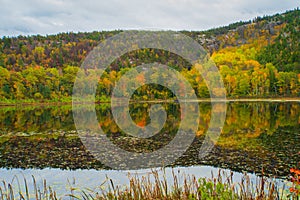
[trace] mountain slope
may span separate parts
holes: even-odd
[[[224,81],[228,96],[233,97],[291,96],[296,97],[300,96],[299,26],[300,12],[298,8],[291,11],[271,16],[258,17],[246,22],[239,22],[226,26],[204,31],[180,31],[196,40],[208,50],[220,71]],[[85,33],[61,33],[56,35],[42,36],[38,35],[34,36],[4,37],[0,40],[0,101],[46,101],[51,100],[60,101],[65,100],[69,101],[72,94],[72,86],[78,70],[81,64],[89,52],[103,40],[122,31],[109,31]],[[108,97],[115,81],[128,69],[144,63],[159,62],[170,66],[180,71],[188,77],[196,92],[199,97],[209,97],[205,82],[185,60],[172,53],[153,49],[145,49],[126,54],[111,65],[111,69],[104,74],[103,80],[99,80],[98,92],[101,97]],[[156,86],[147,93],[136,92],[144,97],[168,98],[172,95],[161,92],[162,88]]]

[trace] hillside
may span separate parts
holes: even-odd
[[[298,8],[294,10],[272,16],[259,17],[246,22],[239,22],[226,26],[204,31],[181,31],[196,40],[208,50],[221,73],[229,97],[280,97],[284,96],[295,97],[300,97],[300,49],[299,45],[300,35],[299,31],[300,17],[300,12]],[[4,37],[0,40],[0,102],[45,101],[70,101],[72,93],[72,87],[77,72],[82,62],[90,51],[102,41],[107,38],[120,32],[119,31],[109,31],[85,33],[61,33],[56,35],[42,36],[38,35],[34,36]],[[115,82],[126,70],[142,63],[159,62],[177,69],[190,81],[195,90],[198,97],[208,97],[209,93],[201,76],[186,61],[171,53],[152,49],[146,49],[129,53],[113,63],[110,70],[105,73],[99,83],[97,90],[98,100],[107,100]],[[136,92],[135,98],[146,100],[154,98],[169,98],[173,96],[160,86],[146,87]]]

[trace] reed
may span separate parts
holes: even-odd
[[[12,183],[7,183],[4,181],[2,181],[2,185],[0,185],[0,200],[18,200],[16,199],[25,200],[33,200],[31,199],[40,200],[56,200],[58,199],[55,191],[49,186],[47,186],[47,184],[46,180],[43,181],[43,185],[40,189],[37,185],[36,180],[34,176],[32,176],[33,184],[33,191],[30,191],[27,182],[27,181],[24,177],[24,184],[22,189],[22,187],[18,178],[17,176],[13,177]],[[14,181],[16,181],[18,186],[17,189],[12,186]]]
[[[250,177],[245,174],[239,183],[233,182],[233,173],[227,174],[221,170],[217,175],[212,174],[211,177],[197,179],[195,176],[190,176],[174,172],[173,169],[171,181],[167,179],[165,171],[153,171],[144,176],[140,177],[135,174],[128,174],[129,184],[126,186],[115,185],[113,181],[107,177],[107,180],[100,185],[97,190],[86,189],[82,190],[78,188],[70,187],[70,193],[58,198],[56,193],[49,185],[48,187],[45,179],[42,187],[38,187],[35,179],[32,175],[33,185],[33,191],[29,191],[29,187],[25,178],[23,187],[22,188],[17,177],[13,178],[18,182],[18,188],[13,188],[11,183],[7,183],[3,181],[0,185],[0,200],[9,200],[20,199],[29,200],[33,199],[38,200],[74,199],[95,200],[102,200],[106,199],[113,200],[136,200],[140,199],[147,200],[157,199],[172,200],[177,200],[181,199],[186,200],[202,199],[217,200],[235,200],[239,199],[246,200],[273,200],[290,199],[287,195],[280,190],[274,181],[265,177],[259,177],[255,184],[251,181]],[[103,185],[107,185],[105,189]],[[298,197],[293,198],[297,199]]]
[[[172,183],[167,182],[165,172],[160,177],[158,171],[154,171],[147,176],[139,177],[129,175],[130,184],[122,190],[111,183],[109,190],[96,193],[92,199],[102,200],[107,199],[121,200],[124,199],[130,200],[137,199],[145,199],[149,200],[156,199],[173,200],[186,199],[190,200],[197,199],[204,199],[217,200],[221,199],[226,200],[234,200],[238,199],[249,200],[274,200],[287,199],[284,194],[279,192],[276,183],[264,177],[258,178],[255,185],[250,179],[250,177],[245,174],[239,183],[235,183],[233,180],[233,173],[227,174],[224,172],[220,171],[216,176],[212,174],[211,178],[202,178],[198,179],[194,176],[183,176],[183,180],[179,181],[179,175],[172,171]]]

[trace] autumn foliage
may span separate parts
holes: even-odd
[[[181,31],[197,41],[211,53],[211,57],[219,69],[225,86],[228,97],[300,97],[300,66],[299,25],[300,13],[299,8],[282,14],[271,16],[259,17],[249,22],[239,23],[206,31]],[[83,61],[91,50],[103,40],[119,33],[120,31],[81,33],[64,33],[47,36],[31,36],[3,37],[0,41],[0,102],[37,101],[70,101],[75,78]],[[141,64],[157,62],[170,66],[183,74],[192,86],[199,98],[207,98],[210,94],[207,88],[207,84],[191,64],[174,54],[166,51],[154,49],[142,49],[126,54],[113,62],[108,70],[104,72],[102,77],[98,80],[97,93],[98,100],[106,99],[110,96],[115,83],[127,71]],[[168,91],[157,86],[137,91],[136,97],[144,100],[156,98],[163,99],[174,97]],[[131,81],[145,82],[145,76],[140,74]],[[88,74],[92,73],[97,74],[97,70],[90,70],[80,72]],[[85,90],[91,89],[89,85],[84,85]],[[213,92],[220,93],[217,87]]]
[[[290,187],[289,191],[291,192],[291,196],[298,197],[300,197],[300,169],[298,168],[291,168],[290,171],[291,175],[292,173],[291,180],[291,181],[293,185],[294,186]],[[299,153],[300,155],[300,152]],[[300,165],[300,162],[299,163]]]

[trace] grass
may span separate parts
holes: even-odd
[[[155,199],[174,200],[181,199],[192,200],[196,199],[217,200],[236,200],[240,199],[247,200],[266,200],[299,199],[299,196],[288,196],[288,189],[284,191],[284,188],[279,189],[275,182],[271,181],[263,177],[258,178],[256,186],[252,183],[249,176],[244,175],[239,183],[233,182],[233,173],[228,175],[220,171],[217,176],[212,175],[212,178],[202,178],[198,179],[194,176],[184,176],[182,180],[179,173],[172,172],[172,179],[171,183],[167,181],[166,175],[163,171],[162,175],[157,171],[151,171],[153,172],[145,176],[139,177],[129,174],[129,185],[122,187],[115,185],[111,179],[107,178],[107,180],[100,185],[97,190],[75,188],[71,187],[70,189],[70,193],[60,197],[58,197],[55,191],[48,185],[44,179],[42,187],[38,187],[35,179],[32,175],[33,183],[32,191],[30,191],[26,180],[24,177],[24,183],[23,190],[17,178],[18,188],[13,188],[12,184],[2,181],[0,188],[0,200],[9,200],[22,199],[27,200],[31,199],[40,200],[73,199],[85,199],[102,200],[106,199],[113,200],[130,200],[141,199],[150,200]],[[104,187],[105,183],[109,186]]]
[[[55,191],[49,186],[48,187],[45,179],[43,182],[43,187],[41,188],[38,187],[34,176],[32,176],[33,182],[33,191],[29,191],[29,187],[28,186],[27,181],[24,177],[24,187],[22,191],[20,183],[17,177],[14,177],[12,183],[15,179],[16,180],[18,184],[18,189],[13,189],[13,187],[11,183],[7,183],[4,181],[2,181],[2,185],[0,187],[0,199],[3,200],[14,200],[18,199],[23,200],[29,200],[33,199],[38,200],[54,200],[58,199]]]

